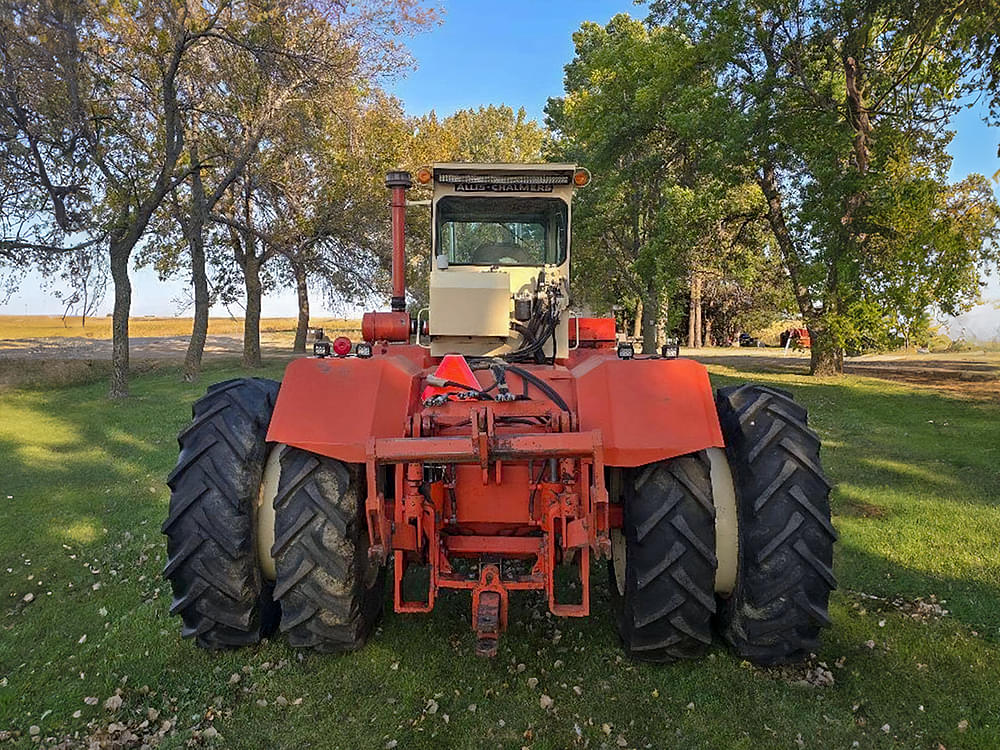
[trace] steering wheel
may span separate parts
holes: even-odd
[[[486,243],[478,247],[473,254],[472,262],[478,264],[514,264],[537,265],[537,261],[520,245],[514,242],[507,243]]]

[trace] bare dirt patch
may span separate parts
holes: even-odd
[[[0,359],[111,360],[111,340],[73,337],[59,338],[0,339]],[[189,342],[186,336],[168,336],[164,337],[130,337],[130,357],[148,359],[183,360]],[[232,335],[208,335],[203,356],[207,357],[224,356],[231,357],[242,353],[242,336]],[[261,351],[266,356],[291,356],[292,335],[280,333],[261,334]]]
[[[61,387],[85,384],[108,378],[111,372],[111,342],[106,340],[69,338],[0,340],[0,389],[12,387]],[[130,339],[130,370],[136,375],[176,366],[183,361],[187,347],[187,339],[180,337],[140,337]],[[236,362],[242,354],[242,338],[233,336],[209,336],[204,355],[206,361],[231,360]],[[267,360],[289,360],[295,356],[291,351],[291,341],[269,335],[262,336],[262,355]]]
[[[838,515],[880,519],[884,518],[888,515],[888,511],[884,507],[860,501],[842,498],[838,508],[836,509]]]
[[[811,654],[807,662],[756,668],[759,673],[773,679],[778,680],[797,687],[818,688],[828,688],[833,686],[836,681],[833,672],[824,661],[817,662],[815,654]],[[836,667],[842,669],[845,659],[838,659]]]
[[[58,387],[88,383],[110,376],[112,348],[110,322],[103,318],[89,320],[84,328],[78,319],[67,319],[66,325],[56,316],[0,316],[0,387]],[[134,373],[142,373],[182,362],[187,350],[191,320],[182,318],[135,318],[130,321],[130,365]],[[242,320],[212,318],[203,356],[206,360],[237,359],[243,354]],[[261,321],[261,351],[265,360],[292,360],[295,319],[268,318]],[[357,321],[338,319],[317,319],[314,326],[324,328],[328,337],[345,335],[357,341],[361,336]]]

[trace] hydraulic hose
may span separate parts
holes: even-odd
[[[492,390],[492,386],[487,389],[480,389],[472,388],[466,384],[451,380],[440,378],[434,375],[428,375],[425,380],[428,385],[436,387],[453,387],[463,389],[465,392],[474,394],[485,400],[493,400],[493,397],[489,394],[489,390]]]
[[[557,391],[544,381],[533,374],[529,371],[512,364],[507,364],[506,369],[512,372],[533,385],[541,391],[563,411],[570,411],[569,407]]]
[[[532,385],[542,392],[563,411],[570,411],[569,407],[559,393],[546,382],[529,371],[514,364],[494,359],[471,360],[470,365],[472,370],[500,368],[518,375],[523,381]],[[487,389],[487,391],[492,390],[495,385]]]
[[[529,357],[536,362],[540,362],[537,356],[543,349],[545,344],[550,338],[554,337],[556,327],[558,323],[558,317],[550,312],[546,327],[540,337],[534,336],[529,327],[527,330],[531,339],[528,344],[517,350],[506,355],[505,358],[510,361],[524,361]]]

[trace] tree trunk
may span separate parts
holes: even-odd
[[[702,344],[701,319],[701,277],[696,273],[692,275],[690,290],[690,299],[688,329],[688,346],[692,348],[701,348]]]
[[[693,283],[692,281],[689,297],[688,330],[687,341],[687,345],[690,349],[695,347],[695,321],[694,308],[695,304]]]
[[[260,343],[260,327],[262,288],[260,277],[260,264],[258,259],[248,252],[243,270],[244,274],[246,294],[246,307],[244,329],[243,366],[247,368],[258,368],[262,366]]]
[[[648,282],[646,294],[642,304],[642,354],[656,354],[657,321],[659,314],[660,291],[654,282]]]
[[[793,290],[801,315],[808,316],[812,311],[812,299],[809,291],[802,281],[804,275],[803,264],[792,236],[785,220],[782,199],[778,186],[776,171],[773,164],[766,164],[758,181],[767,202],[767,216],[770,227],[777,243],[784,267],[788,271]]]
[[[703,281],[700,275],[696,278],[695,290],[696,288],[695,313],[695,319],[696,347],[700,349],[704,346],[703,333],[703,310],[702,291]]]
[[[109,398],[126,398],[129,394],[128,384],[129,368],[129,319],[131,303],[131,286],[128,271],[128,266],[131,247],[121,240],[112,239],[110,247],[110,264],[115,296],[112,326],[113,335],[112,356],[112,372],[109,393]]]
[[[656,350],[660,351],[666,342],[668,332],[667,328],[669,317],[669,294],[663,294],[658,317],[657,326],[657,331]]]
[[[711,317],[706,317],[704,323],[704,329],[705,333],[704,338],[704,346],[709,347],[714,346],[712,335],[712,330],[713,326]]]
[[[807,323],[811,341],[811,374],[822,375],[843,374],[843,354],[830,340],[831,333],[821,317],[831,311],[826,306],[818,317],[814,312],[811,293],[802,282],[804,265],[786,223],[774,165],[769,163],[765,165],[758,181],[768,205],[768,221],[779,248],[785,268],[789,273],[800,312]],[[828,285],[828,289],[835,291],[836,287]]]
[[[632,334],[634,339],[639,339],[642,334],[643,301],[639,300],[637,304],[635,318],[633,322],[633,330]]]
[[[825,327],[813,324],[808,327],[810,338],[810,374],[814,375],[831,376],[843,374],[843,352],[841,348],[835,345],[831,333]]]
[[[305,269],[301,263],[293,261],[292,264],[295,277],[298,301],[298,318],[293,349],[294,353],[306,353],[306,341],[310,317],[308,293],[307,276]]]
[[[192,332],[185,359],[183,381],[188,382],[195,382],[200,374],[203,352],[207,337],[210,307],[210,302],[203,237],[199,226],[197,237],[191,237],[190,246],[192,269],[192,280],[194,291],[194,315]]]
[[[204,228],[209,214],[200,171],[196,169],[192,174],[192,198],[191,215],[188,221],[181,223],[185,227],[191,258],[191,275],[194,294],[194,315],[192,332],[185,358],[183,380],[187,382],[194,382],[199,378],[208,329],[210,304],[204,243]],[[197,142],[193,142],[190,148],[192,162],[198,164]]]

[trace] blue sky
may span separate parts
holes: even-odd
[[[496,103],[525,108],[529,115],[541,121],[546,98],[561,94],[563,67],[573,56],[571,34],[585,19],[604,23],[621,11],[641,18],[646,9],[627,0],[444,0],[443,23],[411,40],[408,45],[418,67],[403,78],[389,82],[389,90],[402,100],[408,113],[417,114],[433,109],[445,116],[458,109]],[[977,107],[963,112],[952,125],[957,133],[950,150],[954,158],[951,177],[956,180],[973,171],[991,176],[1000,169],[997,150],[1000,139],[1000,128],[988,128],[982,121],[982,111]],[[176,315],[175,300],[183,296],[183,282],[160,283],[149,270],[134,272],[134,314]],[[29,279],[22,292],[0,307],[0,314],[47,313],[60,312],[51,295],[37,291]],[[295,309],[294,293],[275,294],[264,300],[264,315],[292,315]],[[986,311],[985,331],[990,333],[1000,325],[1000,312]],[[985,296],[1000,299],[1000,286],[994,278]],[[981,325],[975,312],[970,324],[977,333]],[[322,314],[321,300],[314,300],[314,310]],[[212,314],[226,314],[222,308]]]
[[[646,10],[628,0],[446,0],[443,25],[414,39],[409,47],[419,67],[393,86],[393,91],[404,103],[408,113],[418,114],[434,108],[440,116],[460,109],[501,102],[516,109],[522,105],[530,116],[542,121],[544,105],[548,97],[562,93],[563,67],[573,56],[572,34],[585,19],[605,23],[615,14],[625,12],[641,18]]]

